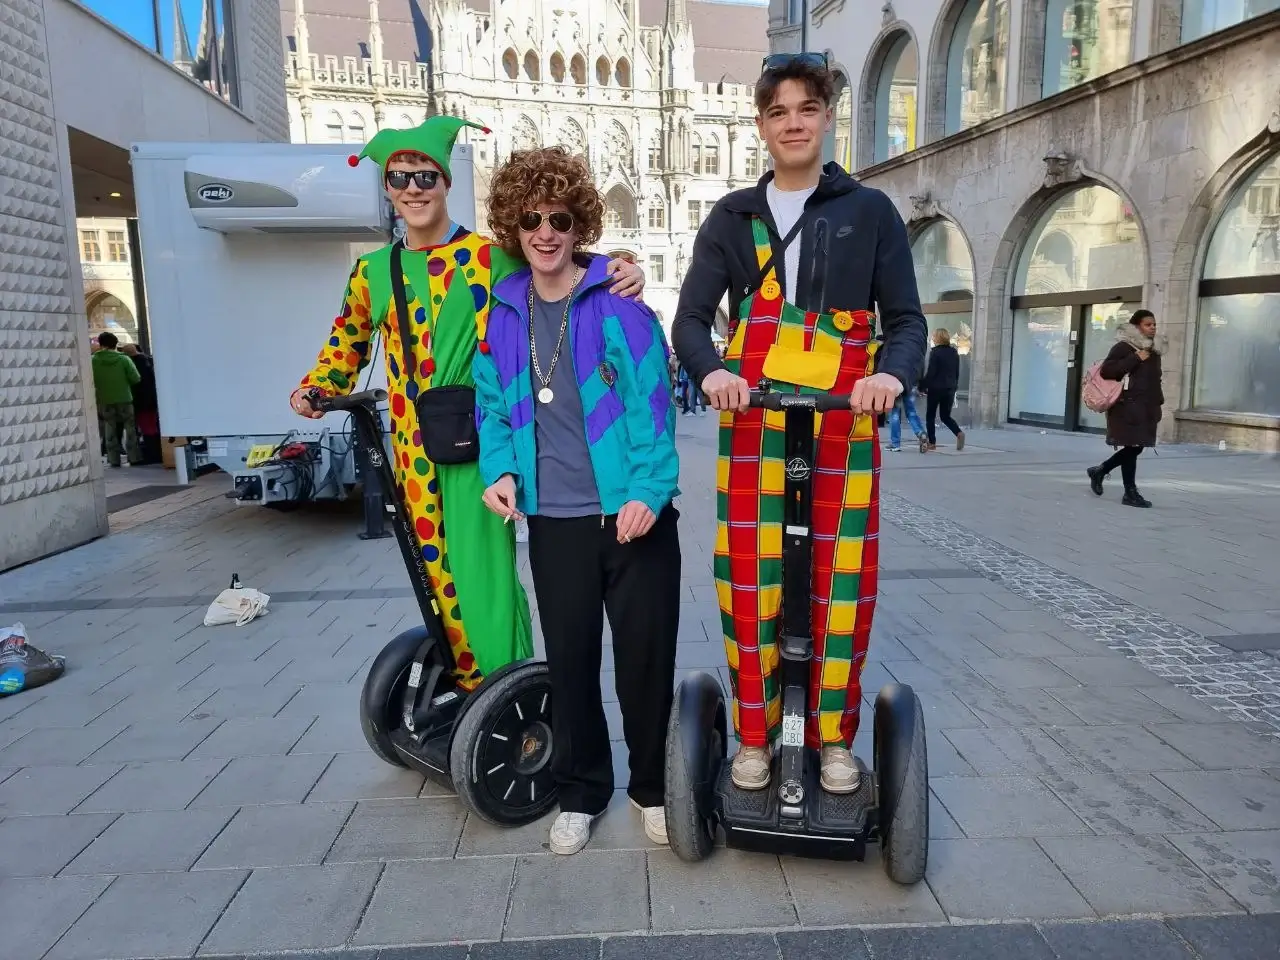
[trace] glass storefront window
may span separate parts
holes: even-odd
[[[1129,0],[1048,0],[1045,27],[1045,44],[1042,95],[1047,97],[1095,78],[1127,64],[1130,59],[1133,3]]]
[[[893,41],[883,63],[876,87],[874,162],[879,162],[896,157],[915,148],[918,90],[918,62],[916,46],[907,33],[901,33]]]
[[[231,0],[78,0],[86,7],[149,49],[154,51],[215,94],[233,103],[238,103],[235,79],[235,51],[231,27]]]
[[[948,51],[945,133],[951,134],[1002,114],[1005,108],[1010,22],[1009,0],[969,0],[957,23]]]
[[[1090,185],[1060,195],[1044,213],[1026,240],[1016,271],[1011,306],[1014,312],[1009,419],[1072,429],[1103,429],[1106,420],[1091,413],[1080,401],[1082,377],[1090,365],[1105,356],[1115,341],[1115,331],[1140,305],[1146,260],[1134,214],[1124,199],[1103,186]]]
[[[1181,40],[1185,43],[1280,8],[1280,0],[1183,0],[1182,11]]]
[[[1144,261],[1137,223],[1131,208],[1119,195],[1102,186],[1089,186],[1074,190],[1060,197],[1041,218],[1028,243],[1018,268],[1014,295],[1040,294],[1103,289],[1140,285],[1143,281]]]
[[[1199,289],[1200,300],[1192,403],[1197,408],[1228,412],[1280,416],[1280,155],[1275,156],[1251,173],[1234,192],[1214,230],[1207,254]]]
[[[913,240],[911,246],[918,288],[932,343],[932,333],[941,327],[949,331],[951,343],[960,355],[960,372],[957,396],[967,398],[970,388],[970,369],[973,335],[973,315],[974,295],[972,258],[964,236],[955,224],[946,220],[936,220],[925,227]]]

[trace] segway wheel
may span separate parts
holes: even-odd
[[[362,689],[360,704],[360,722],[366,741],[379,758],[390,764],[402,767],[406,766],[391,743],[390,733],[400,727],[403,699],[414,657],[421,644],[428,635],[425,627],[420,626],[403,632],[392,639],[378,654],[371,665]],[[446,655],[437,645],[425,666],[429,668],[437,662],[447,664]]]
[[[877,696],[874,711],[874,760],[879,791],[879,824],[883,865],[890,879],[902,885],[916,884],[924,877],[928,858],[929,829],[928,768],[924,718],[919,700],[909,686],[895,683],[884,686]]]
[[[486,678],[472,695],[457,724],[450,749],[450,772],[459,798],[472,811],[491,824],[516,827],[541,818],[556,804],[558,797],[550,765],[554,746],[551,711],[552,691],[546,662],[531,661],[514,665]]]
[[[676,692],[668,724],[665,764],[665,812],[669,847],[685,862],[700,862],[711,853],[715,843],[717,825],[715,787],[727,753],[727,730],[724,694],[717,680],[706,672],[698,672],[683,680]]]

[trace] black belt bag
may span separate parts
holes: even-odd
[[[479,456],[479,440],[476,419],[476,392],[472,386],[450,385],[420,390],[414,402],[424,449],[428,459],[437,464],[451,465],[477,461]],[[396,241],[391,252],[391,279],[403,355],[403,370],[406,381],[415,380],[415,370],[410,343],[410,328],[401,258],[402,242]]]

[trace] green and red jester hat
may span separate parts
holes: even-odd
[[[474,122],[451,116],[437,115],[429,118],[419,126],[407,129],[385,129],[376,134],[366,145],[359,155],[351,155],[348,159],[349,166],[356,167],[365,156],[378,163],[385,179],[387,165],[398,155],[409,154],[425,156],[438,166],[447,185],[451,185],[450,157],[455,140],[462,127],[469,126],[488,134],[490,129]]]

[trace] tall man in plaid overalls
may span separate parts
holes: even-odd
[[[714,569],[733,692],[733,721],[741,745],[732,763],[732,780],[741,789],[764,789],[770,780],[770,748],[781,719],[776,636],[780,602],[784,468],[783,413],[748,408],[748,393],[765,376],[777,389],[851,393],[851,409],[817,415],[813,499],[813,580],[811,590],[814,654],[805,745],[821,751],[821,786],[832,793],[856,792],[860,775],[850,750],[858,725],[863,670],[877,591],[879,451],[875,416],[892,408],[898,396],[921,375],[927,337],[905,225],[885,193],[857,183],[835,163],[822,164],[822,146],[833,119],[834,80],[824,54],[772,54],[756,86],[757,127],[774,163],[757,185],[729,194],[719,202],[700,228],[673,325],[673,349],[721,417],[717,486],[718,520]],[[726,292],[730,302],[730,344],[721,360],[710,335],[717,307]],[[883,328],[884,344],[875,343],[877,323]]]

